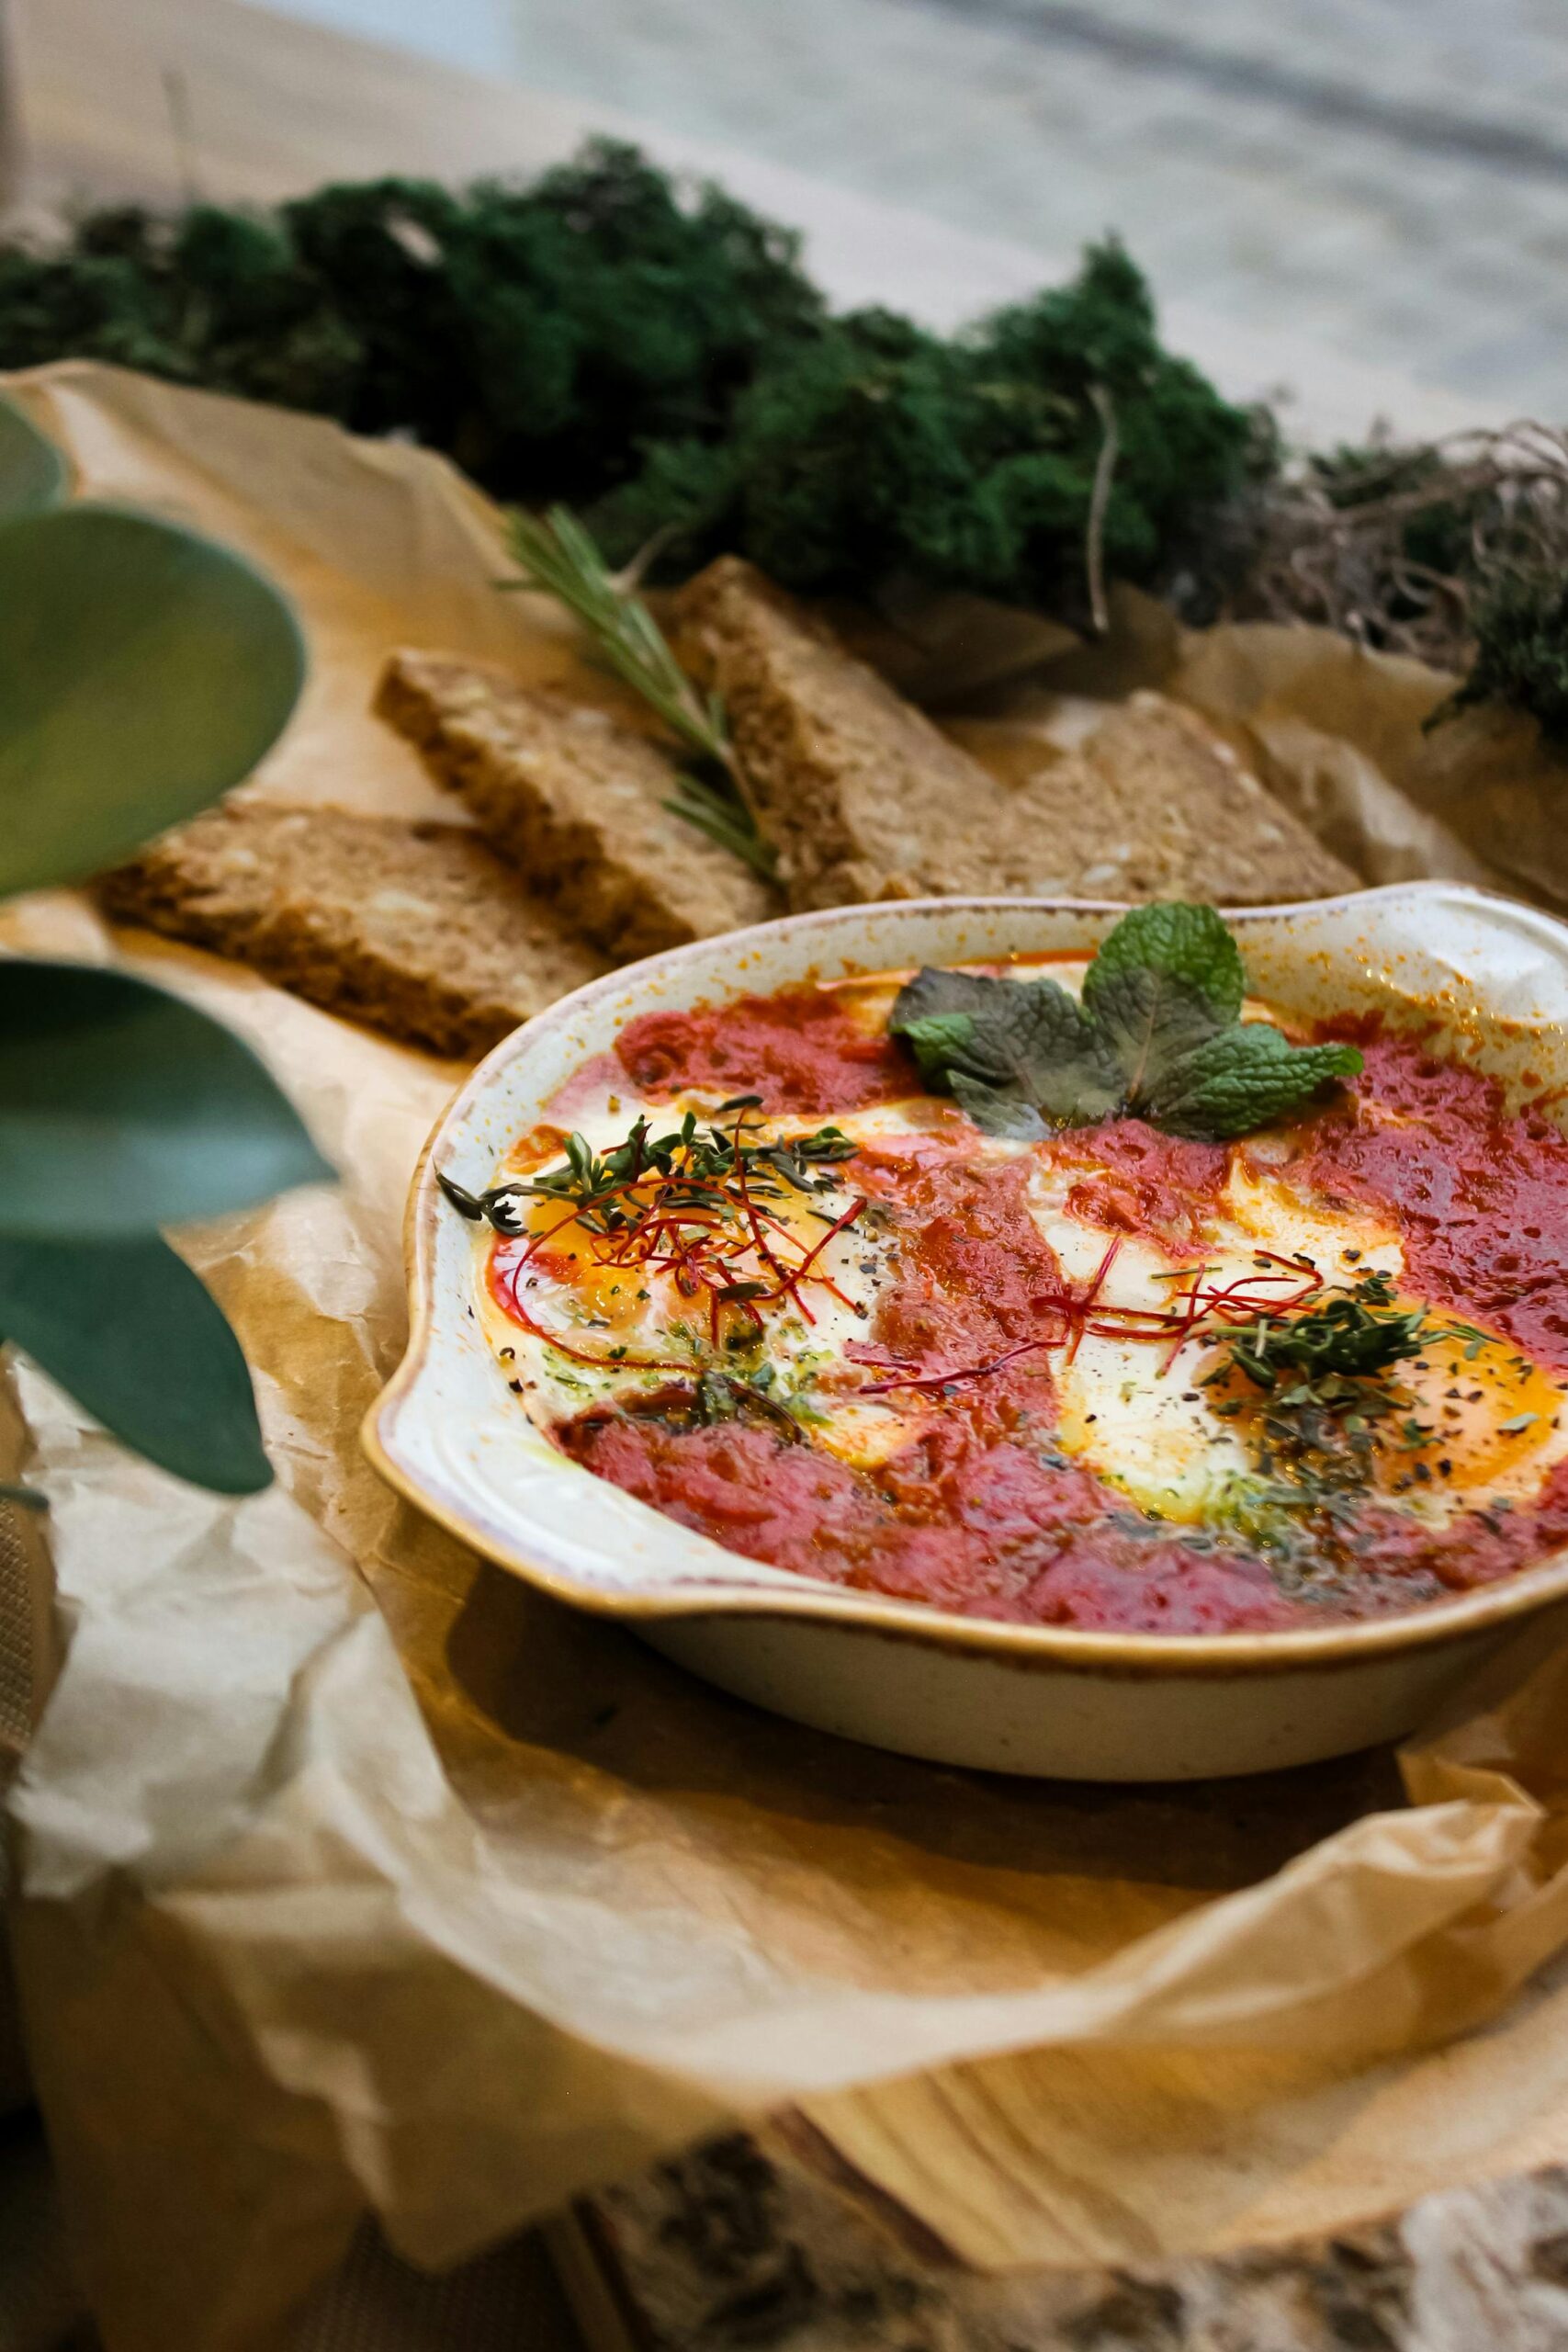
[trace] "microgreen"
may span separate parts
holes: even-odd
[[[1087,969],[1081,1004],[1054,979],[1010,980],[925,967],[899,992],[887,1024],[911,1049],[928,1085],[949,1091],[987,1133],[1028,1140],[1057,1128],[1131,1114],[1174,1134],[1213,1140],[1242,1135],[1301,1106],[1329,1079],[1351,1075],[1362,1067],[1360,1053],[1346,1045],[1294,1046],[1272,1024],[1240,1021],[1247,978],[1239,951],[1217,911],[1205,906],[1167,902],[1134,910],[1115,926]]]
[[[835,1168],[856,1154],[856,1143],[835,1125],[788,1137],[769,1136],[762,1122],[748,1116],[760,1099],[746,1095],[720,1107],[734,1117],[731,1128],[704,1123],[689,1109],[675,1130],[655,1137],[645,1116],[637,1118],[624,1141],[601,1155],[578,1132],[565,1138],[561,1165],[474,1193],[437,1170],[439,1189],[459,1214],[512,1238],[531,1233],[523,1263],[566,1227],[577,1227],[595,1265],[665,1272],[683,1298],[705,1300],[710,1340],[717,1348],[729,1317],[729,1347],[752,1345],[763,1331],[763,1308],[788,1302],[812,1321],[801,1285],[815,1283],[852,1306],[820,1261],[829,1241],[857,1220],[867,1204],[863,1199],[823,1219],[823,1235],[807,1247],[779,1212],[789,1192],[818,1197],[840,1188]],[[566,1214],[540,1228],[531,1228],[530,1202],[558,1205]],[[599,1362],[547,1333],[556,1346],[588,1362]]]

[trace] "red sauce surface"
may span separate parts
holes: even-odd
[[[1325,1196],[1361,1201],[1383,1210],[1402,1233],[1410,1285],[1438,1304],[1499,1329],[1537,1361],[1568,1371],[1568,1137],[1540,1114],[1507,1115],[1498,1082],[1471,1069],[1433,1059],[1412,1041],[1363,1025],[1356,1034],[1367,1064],[1342,1103],[1320,1114],[1293,1169]]]
[[[1225,1146],[1188,1140],[1165,1134],[1133,1118],[1079,1133],[1069,1133],[1050,1148],[1056,1159],[1070,1163],[1080,1153],[1092,1154],[1092,1169],[1067,1196],[1068,1214],[1114,1233],[1142,1234],[1180,1248],[1197,1240],[1203,1218],[1225,1182],[1230,1158]]]
[[[765,1109],[776,1114],[827,1115],[909,1095],[915,1089],[909,1062],[894,1039],[862,1029],[831,993],[807,989],[741,999],[714,1009],[645,1014],[626,1026],[615,1048],[627,1075],[644,1093],[656,1097],[686,1087],[721,1087],[728,1092],[760,1093]]]
[[[573,1457],[666,1514],[745,1555],[809,1577],[1013,1622],[1181,1634],[1259,1630],[1385,1613],[1504,1577],[1568,1540],[1568,1464],[1552,1471],[1531,1506],[1464,1513],[1437,1527],[1370,1496],[1338,1550],[1298,1573],[1225,1532],[1178,1528],[1154,1519],[1053,1444],[1056,1401],[1046,1335],[1060,1331],[1061,1268],[1023,1199],[1032,1162],[970,1160],[949,1129],[863,1148],[852,1178],[896,1235],[895,1272],[852,1358],[928,1382],[925,1425],[886,1463],[859,1470],[762,1418],[704,1424],[661,1399],[591,1409],[558,1434]],[[1284,1178],[1327,1198],[1373,1206],[1402,1233],[1411,1289],[1442,1308],[1503,1332],[1539,1361],[1568,1371],[1568,1141],[1541,1117],[1507,1115],[1495,1082],[1363,1025],[1364,1075],[1299,1129]],[[762,1093],[770,1110],[816,1117],[910,1093],[910,1070],[897,1047],[860,1031],[829,995],[804,991],[697,1013],[648,1015],[622,1035],[620,1061],[646,1092],[699,1084]],[[1227,1173],[1227,1148],[1183,1142],[1129,1121],[1065,1136],[1039,1148],[1085,1170],[1069,1200],[1072,1214],[1106,1230],[1189,1246]]]
[[[1175,1540],[1150,1541],[1130,1525],[1107,1522],[1108,1492],[1089,1471],[1049,1467],[1021,1445],[978,1439],[962,1413],[874,1476],[754,1426],[729,1425],[679,1432],[653,1420],[588,1415],[566,1434],[576,1459],[680,1522],[750,1556],[822,1580],[936,1604],[959,1614],[1035,1623],[1202,1634],[1280,1627],[1300,1622],[1301,1610],[1280,1595],[1264,1565],[1239,1555],[1215,1556]]]

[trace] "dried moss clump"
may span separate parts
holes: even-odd
[[[1466,679],[1438,716],[1488,702],[1506,703],[1536,718],[1547,740],[1568,749],[1568,571],[1550,574],[1517,574],[1501,580],[1472,613],[1476,651]]]
[[[741,551],[794,590],[865,594],[890,575],[905,575],[1085,618],[1094,540],[1107,575],[1154,583],[1170,576],[1205,517],[1230,499],[1258,463],[1256,419],[1222,401],[1197,369],[1161,348],[1146,283],[1120,247],[1092,250],[1074,284],[1000,311],[971,334],[945,341],[883,311],[848,315],[773,359],[737,402],[728,439],[705,446],[693,437],[648,447],[642,472],[592,518],[611,549],[623,558],[657,531],[670,532],[669,568],[685,569],[720,550]]]
[[[1482,645],[1518,639],[1520,612],[1550,604],[1551,582],[1568,580],[1568,433],[1525,421],[1500,431],[1476,431],[1407,448],[1385,441],[1305,458],[1277,478],[1247,509],[1243,559],[1220,604],[1238,617],[1295,618],[1332,627],[1374,648],[1414,656],[1439,667],[1466,671]],[[1488,658],[1484,675],[1500,686],[1506,667]],[[1472,702],[1495,689],[1466,690]]]

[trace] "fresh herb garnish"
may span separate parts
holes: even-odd
[[[1352,1075],[1363,1067],[1359,1051],[1347,1045],[1293,1046],[1271,1024],[1240,1021],[1247,979],[1240,952],[1216,910],[1206,906],[1169,903],[1134,909],[1115,926],[1087,969],[1081,1004],[1054,979],[1002,980],[926,967],[899,992],[887,1026],[908,1044],[929,1086],[948,1089],[977,1125],[993,1135],[1032,1140],[1055,1128],[1131,1114],[1174,1134],[1213,1141],[1245,1134],[1300,1106],[1329,1079]]]
[[[1435,1325],[1422,1309],[1394,1309],[1392,1277],[1373,1271],[1361,1276],[1352,1289],[1337,1291],[1320,1304],[1288,1319],[1265,1319],[1230,1342],[1230,1360],[1258,1388],[1278,1390],[1282,1380],[1322,1385],[1334,1382],[1364,1381],[1417,1357],[1450,1335],[1454,1327]]]
[[[1470,1326],[1434,1323],[1423,1310],[1394,1307],[1392,1277],[1375,1271],[1288,1317],[1265,1317],[1232,1337],[1223,1361],[1203,1385],[1213,1387],[1241,1377],[1258,1396],[1254,1424],[1263,1483],[1254,1498],[1276,1509],[1342,1519],[1370,1482],[1376,1453],[1421,1453],[1436,1442],[1437,1431],[1410,1413],[1411,1395],[1390,1374],[1439,1344],[1474,1336]],[[1425,1462],[1415,1464],[1416,1477],[1430,1477]]]
[[[840,1128],[828,1125],[804,1136],[771,1136],[750,1113],[757,1098],[738,1096],[728,1106],[733,1126],[703,1125],[690,1110],[674,1131],[655,1137],[646,1118],[638,1117],[623,1142],[601,1155],[577,1132],[566,1138],[560,1166],[473,1194],[439,1170],[436,1180],[446,1198],[466,1219],[488,1221],[503,1237],[532,1236],[518,1265],[521,1272],[545,1243],[575,1227],[595,1266],[666,1273],[682,1297],[705,1303],[711,1343],[719,1345],[727,1315],[734,1318],[729,1344],[758,1338],[765,1326],[762,1309],[787,1301],[809,1321],[814,1320],[801,1285],[814,1283],[852,1306],[819,1262],[829,1241],[858,1220],[867,1204],[858,1198],[840,1214],[825,1216],[822,1235],[807,1245],[778,1211],[790,1191],[816,1197],[840,1189],[835,1170],[859,1148]],[[535,1229],[528,1210],[534,1201],[558,1205],[565,1214]],[[518,1316],[532,1328],[520,1299],[513,1298]],[[554,1333],[540,1335],[574,1352]]]
[[[592,537],[567,508],[557,505],[541,519],[518,511],[510,517],[510,544],[524,578],[498,583],[504,588],[536,588],[557,598],[584,627],[600,659],[643,699],[700,765],[698,774],[681,775],[664,806],[771,880],[775,871],[775,855],[758,830],[729,737],[722,703],[716,695],[703,696],[681,669],[646,604],[636,594],[637,565],[619,573],[610,571]]]

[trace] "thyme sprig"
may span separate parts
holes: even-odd
[[[568,508],[555,504],[540,518],[518,510],[510,517],[509,544],[524,577],[498,583],[503,590],[535,588],[554,596],[585,628],[600,659],[644,700],[675,738],[703,763],[701,773],[682,775],[664,806],[770,879],[775,872],[774,853],[759,832],[729,734],[723,703],[716,695],[703,695],[680,666],[647,605],[636,593],[641,562],[612,572],[592,537]]]
[[[450,1204],[469,1219],[485,1218],[502,1235],[514,1236],[525,1229],[524,1200],[539,1199],[572,1206],[576,1222],[604,1237],[625,1232],[640,1222],[649,1204],[634,1196],[653,1182],[661,1212],[668,1214],[685,1206],[711,1209],[735,1205],[731,1198],[739,1178],[747,1178],[752,1199],[782,1197],[780,1183],[807,1194],[833,1191],[838,1181],[825,1170],[855,1155],[858,1146],[837,1126],[827,1125],[802,1136],[749,1141],[758,1124],[739,1119],[733,1130],[700,1125],[695,1112],[687,1111],[679,1128],[655,1139],[647,1117],[638,1116],[624,1141],[600,1156],[579,1132],[566,1137],[563,1165],[530,1179],[513,1179],[475,1195],[438,1170],[437,1182]],[[720,1105],[718,1114],[752,1111],[762,1098],[744,1095]]]
[[[1371,1479],[1374,1454],[1381,1452],[1420,1453],[1433,1442],[1435,1430],[1412,1414],[1412,1393],[1393,1376],[1397,1367],[1446,1342],[1461,1342],[1472,1356],[1484,1344],[1484,1335],[1467,1324],[1434,1321],[1422,1308],[1395,1308],[1391,1276],[1372,1271],[1289,1318],[1263,1317],[1231,1339],[1223,1362],[1203,1385],[1229,1384],[1237,1373],[1262,1396],[1257,1425],[1262,1470],[1269,1501],[1343,1516]],[[1235,1397],[1216,1408],[1224,1415],[1242,1409]]]
[[[1393,1309],[1392,1277],[1370,1270],[1349,1289],[1338,1290],[1307,1310],[1287,1318],[1263,1317],[1230,1342],[1230,1363],[1258,1388],[1278,1392],[1281,1380],[1294,1376],[1291,1392],[1303,1387],[1336,1394],[1334,1385],[1370,1381],[1403,1362],[1413,1360],[1460,1327],[1435,1325],[1422,1309]],[[1464,1326],[1466,1339],[1478,1336]]]

